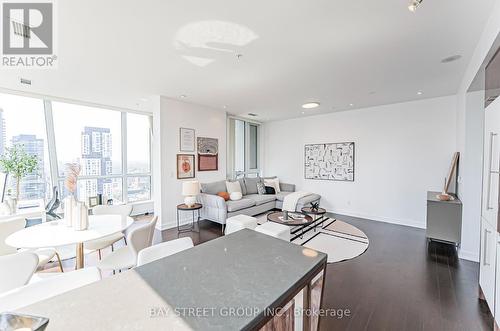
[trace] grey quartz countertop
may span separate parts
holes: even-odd
[[[50,318],[47,330],[236,330],[252,328],[262,321],[264,311],[290,296],[304,280],[326,263],[326,254],[318,252],[253,231],[245,229],[134,269],[21,309],[19,312]]]

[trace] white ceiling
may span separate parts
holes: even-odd
[[[408,0],[266,0],[240,1],[205,0],[131,1],[58,0],[59,24],[57,31],[59,67],[52,70],[0,70],[0,87],[132,109],[143,109],[152,95],[161,95],[176,98],[187,94],[186,101],[222,109],[225,104],[228,112],[235,114],[257,113],[262,121],[302,116],[301,104],[308,101],[320,101],[320,108],[306,111],[306,115],[372,106],[446,95],[455,93],[495,0],[468,1],[456,0],[426,0],[415,14],[407,10]],[[442,65],[441,59],[457,54],[463,55],[459,61]],[[32,87],[27,87],[19,83],[19,77],[32,78]],[[235,54],[244,54],[239,60]]]

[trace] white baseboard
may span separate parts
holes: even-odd
[[[459,249],[459,258],[462,259],[474,262],[479,262],[479,255],[477,252],[465,251],[461,249]]]
[[[343,210],[334,210],[330,212],[343,215],[361,218],[373,220],[380,222],[406,226],[422,229],[426,228],[425,221],[406,220],[396,219],[380,216],[365,214],[351,211]]]

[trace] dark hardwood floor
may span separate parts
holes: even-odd
[[[478,263],[458,259],[455,249],[450,246],[433,242],[427,245],[424,230],[339,215],[331,215],[356,226],[365,232],[370,240],[370,246],[364,254],[352,260],[328,265],[327,269],[323,309],[350,311],[349,316],[337,317],[323,317],[320,322],[320,330],[470,330],[493,330],[493,320],[486,305],[478,299]],[[196,245],[221,236],[221,225],[208,221],[199,221],[200,233],[182,233],[179,237],[190,236]],[[155,233],[155,242],[170,240],[178,237],[176,228]],[[70,260],[64,262],[65,267],[74,267],[74,261]],[[92,265],[94,257],[88,256],[85,265]]]

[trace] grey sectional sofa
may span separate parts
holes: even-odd
[[[260,178],[245,178],[239,180],[243,196],[242,200],[232,201],[226,201],[216,193],[227,191],[225,180],[209,183],[201,183],[201,193],[197,198],[199,203],[203,205],[200,215],[201,219],[207,219],[219,223],[224,227],[227,218],[241,214],[252,216],[257,215],[275,209],[281,209],[284,197],[289,194],[295,191],[295,184],[280,183],[280,193],[272,195],[259,195],[257,189],[257,182],[263,180]],[[312,202],[319,202],[321,197],[317,194],[313,194],[300,199],[295,210],[300,211],[302,207],[309,205]]]

